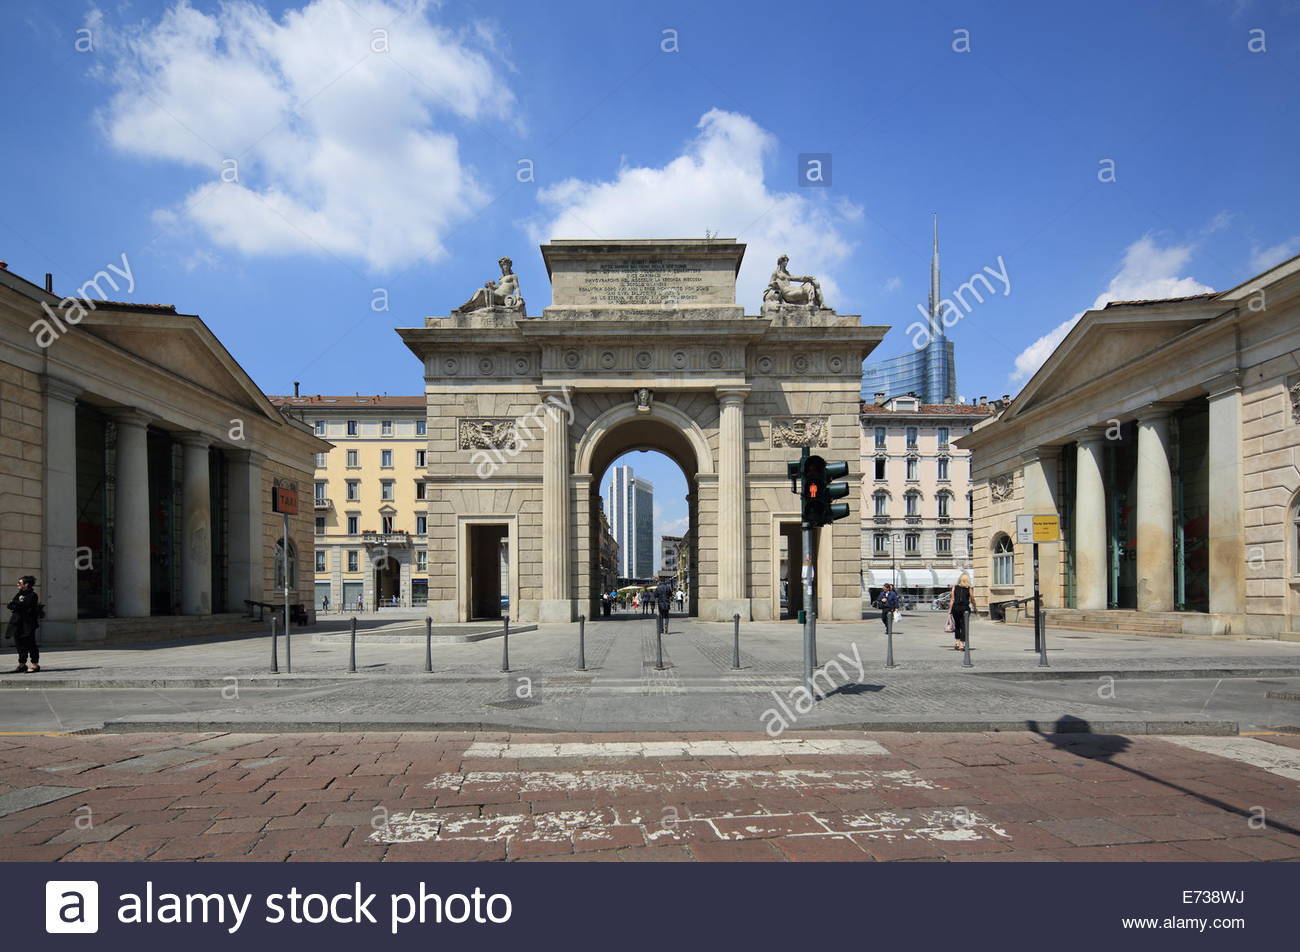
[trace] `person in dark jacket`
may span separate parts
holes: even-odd
[[[665,634],[668,633],[668,626],[669,616],[674,595],[674,588],[669,580],[663,579],[654,591],[654,600],[658,609],[657,630]]]
[[[899,608],[900,600],[897,592],[892,583],[885,583],[876,603],[881,611],[881,619],[887,631],[892,631],[894,617]]]
[[[10,673],[33,673],[39,671],[39,650],[36,640],[36,633],[43,610],[35,590],[36,578],[27,574],[18,580],[18,590],[7,606],[12,613],[7,631],[15,641],[18,654],[18,666]]]
[[[951,616],[953,620],[955,641],[954,650],[964,650],[968,633],[967,628],[970,614],[976,610],[970,577],[963,572],[952,589],[949,603]]]

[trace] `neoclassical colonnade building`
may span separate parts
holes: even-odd
[[[862,361],[886,331],[825,307],[814,279],[789,275],[781,259],[758,315],[746,315],[734,292],[745,245],[727,240],[552,241],[541,249],[552,284],[552,304],[530,319],[509,259],[501,259],[501,280],[482,287],[458,311],[397,332],[423,363],[428,407],[429,612],[441,622],[491,615],[502,593],[509,596],[512,616],[526,621],[567,622],[582,614],[595,618],[599,588],[599,489],[612,460],[632,449],[659,449],[681,467],[688,483],[690,609],[705,619],[779,618],[782,553],[799,572],[799,506],[786,476],[786,461],[798,458],[801,447],[851,464],[852,516],[821,531],[816,547],[819,613],[827,619],[860,619],[860,570],[858,394]],[[501,542],[509,552],[507,579],[499,578]]]
[[[1085,314],[1011,405],[957,442],[973,452],[976,582],[982,608],[992,601],[1025,597],[1033,590],[1029,548],[1015,543],[1016,514],[1057,514],[1064,534],[1061,543],[1040,546],[1044,600],[1060,627],[1105,627],[1209,635],[1249,635],[1300,640],[1300,295],[1300,258],[1294,258],[1228,291],[1167,300],[1116,302]]]
[[[91,642],[158,639],[248,629],[245,600],[281,602],[282,517],[272,512],[271,485],[297,486],[304,502],[290,524],[289,567],[292,601],[312,607],[312,531],[310,494],[313,454],[330,448],[299,422],[280,414],[201,320],[167,305],[141,305],[56,295],[0,267],[0,573],[7,586],[19,575],[35,574],[46,611],[40,634],[44,642]]]

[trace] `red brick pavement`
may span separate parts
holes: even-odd
[[[470,758],[471,742],[556,743],[644,740],[766,740],[759,735],[522,735],[419,732],[291,735],[152,734],[0,736],[0,799],[30,787],[77,787],[85,791],[0,817],[0,861],[367,861],[500,861],[609,860],[630,861],[1240,861],[1300,860],[1300,783],[1258,768],[1145,737],[1052,741],[1033,734],[873,734],[886,756],[794,755],[620,758]],[[819,732],[808,737],[863,740],[863,734]],[[1261,737],[1282,747],[1300,748],[1300,738]]]

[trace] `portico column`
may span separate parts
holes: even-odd
[[[43,576],[39,581],[46,612],[43,628],[47,634],[70,640],[74,635],[78,603],[76,423],[76,399],[82,388],[48,376],[44,380],[45,404],[44,427],[44,559]],[[92,564],[101,562],[106,554],[101,551],[88,554]]]
[[[543,458],[543,498],[542,502],[543,568],[542,603],[539,607],[539,620],[543,622],[569,622],[573,620],[570,561],[569,444],[567,414],[554,404],[548,404],[545,419]],[[539,390],[539,399],[545,401],[549,394],[557,391]]]
[[[1169,407],[1156,404],[1143,409],[1138,416],[1137,471],[1137,522],[1136,539],[1137,605],[1138,611],[1165,612],[1173,610],[1174,571],[1172,538],[1173,516],[1173,500],[1169,440]]]
[[[245,600],[262,601],[264,592],[263,507],[269,505],[262,488],[262,464],[265,456],[252,450],[227,450],[228,496],[228,521],[227,540],[228,562],[228,585],[227,602],[232,610],[243,610]]]
[[[744,425],[744,403],[750,387],[739,387],[719,388],[720,412],[720,429],[718,497],[718,559],[719,563],[718,586],[719,612],[721,620],[728,620],[738,612],[746,621],[751,617],[745,575],[747,560],[745,529],[746,497]]]
[[[182,613],[187,614],[210,614],[212,609],[212,562],[211,507],[209,459],[210,438],[198,433],[187,433],[180,436],[183,449],[182,515],[183,533],[181,551],[182,585]]]
[[[1245,572],[1246,562],[1243,521],[1244,501],[1242,411],[1242,396],[1239,372],[1232,372],[1208,384],[1209,492],[1208,537],[1209,557],[1209,605],[1211,613],[1240,614],[1245,612]]]
[[[1058,447],[1034,447],[1021,454],[1024,483],[1024,514],[1060,515],[1057,501]],[[1048,609],[1062,607],[1061,592],[1061,543],[1040,544],[1040,591],[1043,597],[1043,607]],[[1026,578],[1032,586],[1032,561],[1026,561]],[[1032,555],[1027,553],[1026,558],[1032,559]]]
[[[135,410],[123,409],[112,413],[117,432],[116,453],[113,570],[113,607],[116,617],[141,617],[151,615],[151,586],[147,417]]]
[[[1076,491],[1074,523],[1076,590],[1076,604],[1079,609],[1092,610],[1106,609],[1108,605],[1106,512],[1106,496],[1103,474],[1104,437],[1101,431],[1089,430],[1078,437],[1076,476]]]

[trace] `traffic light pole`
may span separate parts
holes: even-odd
[[[803,566],[802,570],[804,613],[804,679],[810,698],[817,699],[813,684],[813,672],[816,665],[816,609],[814,591],[813,532],[811,524],[805,520],[802,524],[803,550]]]

